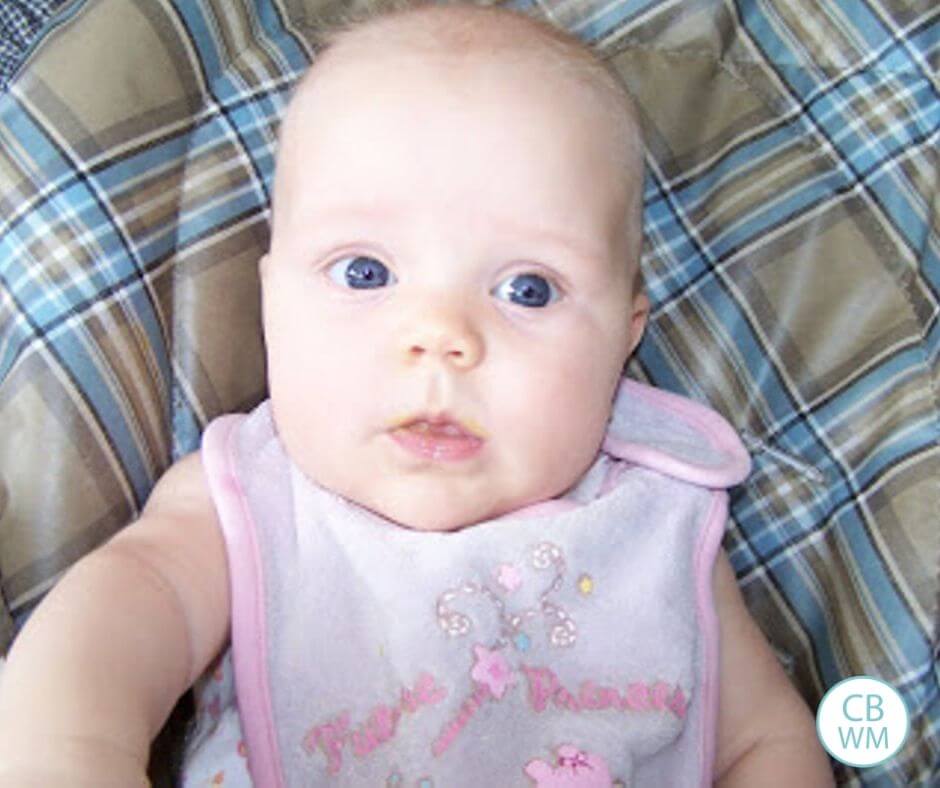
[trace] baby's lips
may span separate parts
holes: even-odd
[[[433,421],[422,418],[408,420],[389,430],[388,434],[393,441],[411,454],[426,460],[447,462],[468,460],[478,455],[486,441],[470,432],[460,423],[450,419],[438,419]]]
[[[446,412],[431,413],[423,412],[409,414],[392,419],[389,425],[389,430],[393,431],[406,428],[414,428],[442,434],[463,435],[483,440],[488,437],[484,428],[477,422],[468,418],[458,418]]]

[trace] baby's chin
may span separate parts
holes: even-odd
[[[478,495],[466,496],[463,500],[444,490],[434,490],[424,492],[416,491],[406,495],[368,496],[358,499],[355,494],[345,496],[383,518],[407,529],[422,532],[453,532],[495,519],[531,502],[527,499],[518,501],[497,502]]]
[[[435,501],[430,501],[416,495],[411,501],[380,501],[366,500],[359,503],[380,516],[406,529],[424,532],[453,532],[496,517],[498,513],[483,508],[478,505],[467,507],[452,504],[443,506]]]

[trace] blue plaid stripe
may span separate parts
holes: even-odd
[[[28,340],[43,341],[54,338],[63,324],[75,322],[85,311],[118,292],[137,293],[146,282],[134,248],[120,233],[120,225],[113,222],[107,207],[108,200],[80,168],[59,149],[40,124],[35,124],[24,107],[20,113],[4,113],[0,136],[7,130],[31,169],[36,166],[49,175],[49,183],[33,199],[24,201],[20,209],[0,224],[0,246],[4,261],[0,279],[13,298],[24,306],[21,314],[27,317],[35,333],[18,344],[4,343],[5,352],[0,358],[0,375],[5,375],[28,346]],[[76,245],[95,263],[91,267],[70,271],[67,280],[50,282],[41,277],[41,269],[34,265],[30,245],[42,236],[49,224],[61,221],[73,231]],[[160,353],[163,332],[148,329],[148,336]],[[153,310],[151,306],[134,314],[146,324],[152,323]],[[70,254],[78,254],[79,248],[65,250]]]
[[[83,315],[106,300],[136,299],[129,310],[143,325],[157,357],[164,360],[157,383],[161,391],[176,383],[166,361],[170,356],[164,340],[169,331],[151,305],[136,296],[170,254],[179,254],[230,223],[265,221],[274,160],[271,130],[292,84],[310,60],[291,36],[271,24],[277,17],[272,4],[258,4],[259,19],[278,37],[267,49],[277,54],[277,76],[254,86],[226,69],[216,27],[209,8],[181,1],[173,6],[185,22],[201,64],[209,93],[204,109],[186,137],[174,136],[105,162],[89,176],[57,149],[43,125],[33,122],[24,106],[6,104],[0,135],[7,131],[26,169],[41,171],[48,185],[0,224],[0,252],[11,263],[0,272],[0,280],[21,306],[14,331],[0,345],[0,379],[32,343],[63,344],[63,358],[80,360],[69,372],[79,388],[89,394],[92,409],[110,422],[108,431],[119,437],[136,433],[132,420],[114,423],[112,414],[128,412],[109,396],[98,366],[87,363],[89,346],[74,346]],[[135,175],[155,168],[182,167],[186,158],[212,155],[212,149],[226,144],[236,147],[255,175],[254,180],[177,216],[149,237],[128,242],[115,232],[120,223],[103,206],[135,187]],[[35,279],[21,238],[32,239],[60,217],[75,216],[76,229],[90,228],[88,256],[97,262],[91,271],[72,271],[69,281],[52,283]],[[142,503],[152,483],[157,463],[142,457],[134,441],[117,440],[120,457],[135,490],[135,509]],[[178,454],[196,446],[201,428],[195,405],[185,390],[175,387],[172,393]]]
[[[742,26],[756,46],[767,55],[767,64],[805,61],[807,67],[791,69],[781,65],[778,69],[809,133],[819,138],[820,143],[832,146],[838,155],[839,167],[849,185],[858,188],[886,213],[895,230],[901,233],[914,253],[919,252],[930,229],[925,213],[917,203],[902,199],[909,191],[902,173],[891,165],[898,156],[937,137],[940,126],[940,103],[930,75],[921,69],[921,58],[910,56],[911,48],[901,44],[865,2],[852,1],[836,4],[844,13],[850,12],[854,30],[865,37],[864,45],[882,53],[867,64],[865,72],[826,84],[822,74],[800,55],[799,42],[787,38],[785,26],[760,3],[747,4],[741,16]],[[852,100],[865,95],[882,81],[917,107],[911,112],[906,112],[905,124],[896,124],[880,134],[852,111]],[[935,7],[918,20],[916,27],[935,48],[940,37],[940,8]],[[908,91],[894,76],[910,74],[916,85],[915,92]]]
[[[220,138],[227,138],[239,147],[253,174],[253,182],[242,191],[226,193],[214,206],[187,215],[177,231],[182,248],[230,222],[266,219],[274,167],[274,149],[271,130],[272,120],[278,117],[293,83],[311,61],[309,51],[285,26],[278,9],[272,2],[258,1],[251,8],[254,34],[278,67],[273,77],[260,77],[257,82],[247,82],[242,72],[227,68],[229,56],[224,50],[219,30],[220,21],[210,4],[174,2],[174,9],[183,23],[192,45],[196,50],[207,88],[206,108],[216,119],[212,127],[202,125],[193,136],[195,141],[204,139],[209,146]],[[176,385],[173,391],[173,448],[175,456],[180,456],[197,446],[205,419],[192,395],[184,386]]]

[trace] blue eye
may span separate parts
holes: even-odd
[[[545,278],[537,274],[527,273],[513,276],[500,283],[492,292],[498,297],[526,307],[538,308],[543,307],[557,300],[559,295],[555,287]]]
[[[332,281],[339,285],[353,289],[371,289],[384,287],[397,281],[392,272],[380,261],[367,256],[352,256],[342,258],[329,266],[328,275]]]

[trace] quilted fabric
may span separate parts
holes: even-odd
[[[647,134],[644,267],[653,304],[651,326],[630,371],[637,377],[712,404],[743,434],[754,458],[754,473],[734,493],[726,546],[750,607],[810,703],[848,674],[875,674],[900,690],[912,715],[912,732],[903,750],[886,764],[866,770],[837,767],[844,784],[926,784],[940,777],[937,568],[940,551],[940,395],[940,227],[937,156],[940,133],[940,8],[931,0],[726,0],[547,0],[512,4],[551,18],[597,46],[636,93]],[[268,239],[268,207],[277,119],[295,79],[314,55],[313,37],[321,13],[351,4],[306,0],[72,0],[32,47],[0,101],[0,578],[6,639],[64,569],[135,516],[154,482],[173,458],[196,447],[201,428],[219,412],[249,409],[265,396],[256,265]]]
[[[58,7],[62,4],[63,0],[5,0],[0,6],[0,90],[3,90],[28,51],[32,43],[40,33],[44,25]]]

